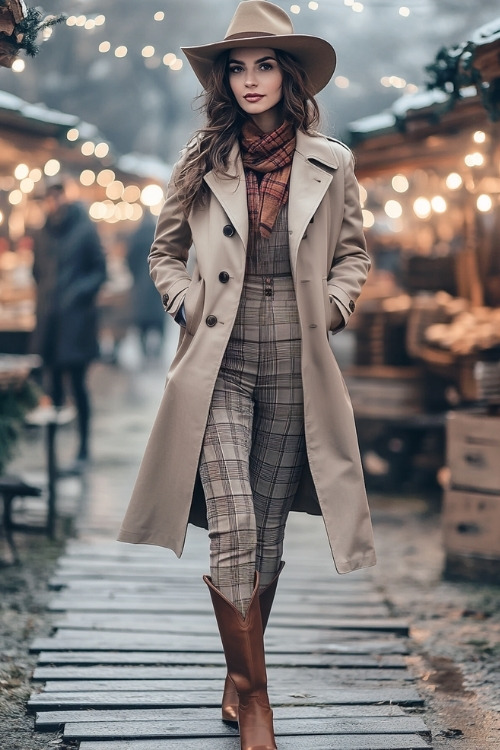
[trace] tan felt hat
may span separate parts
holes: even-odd
[[[336,53],[331,44],[325,40],[315,36],[294,34],[291,18],[278,6],[266,0],[243,0],[238,6],[223,40],[215,43],[181,48],[202,85],[206,88],[213,62],[223,51],[235,48],[266,47],[290,53],[302,66],[307,74],[313,94],[316,94],[324,88],[334,73],[336,62]]]

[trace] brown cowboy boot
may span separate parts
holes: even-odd
[[[277,750],[274,737],[272,709],[269,705],[261,613],[258,592],[259,575],[256,571],[254,590],[245,617],[221,593],[213,584],[209,576],[202,577],[209,589],[225,655],[229,677],[234,683],[238,698],[238,719],[241,750]]]
[[[225,681],[224,690],[222,700],[222,720],[226,722],[237,723],[238,719],[238,697],[234,684],[227,674]],[[268,585],[259,595],[263,634],[265,633],[276,591],[279,577],[285,564],[281,562],[279,569],[272,581]]]

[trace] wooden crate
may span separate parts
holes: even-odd
[[[447,464],[450,471],[450,477],[451,485],[456,488],[465,488],[481,492],[485,491],[500,494],[500,417],[489,415],[485,413],[470,413],[457,411],[448,413],[446,430],[447,436]]]
[[[346,383],[350,394],[354,412],[357,417],[365,417],[385,419],[404,418],[422,413],[423,409],[423,384],[422,373],[418,368],[410,367],[356,367],[350,368],[345,377]]]
[[[444,496],[442,515],[442,527],[444,548],[448,554],[463,555],[476,555],[498,559],[500,565],[500,495],[494,495],[448,489]]]

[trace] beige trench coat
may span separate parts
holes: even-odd
[[[119,541],[160,545],[171,548],[179,557],[182,553],[188,522],[206,526],[205,502],[198,474],[198,463],[213,389],[238,308],[244,278],[248,220],[245,178],[237,144],[233,150],[228,173],[238,178],[220,178],[210,171],[204,178],[211,192],[208,207],[194,210],[186,221],[178,204],[172,179],[150,254],[150,271],[168,312],[174,317],[184,300],[187,326],[181,330],[177,352],[168,374],[166,386],[119,537]],[[290,256],[302,334],[302,364],[307,462],[292,509],[323,515],[337,571],[343,573],[375,564],[372,530],[350,398],[328,340],[332,316],[331,294],[347,324],[370,266],[364,241],[358,188],[354,175],[352,154],[343,144],[323,136],[311,136],[298,132],[290,180],[289,203]],[[192,279],[185,268],[192,244],[197,255]]]

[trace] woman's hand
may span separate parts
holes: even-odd
[[[333,296],[329,294],[331,314],[330,319],[330,329],[333,331],[345,326],[345,321],[343,316]]]

